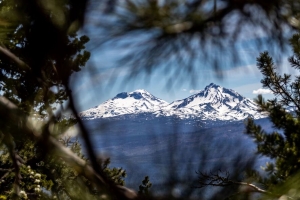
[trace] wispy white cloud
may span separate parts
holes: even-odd
[[[274,93],[270,90],[268,89],[264,89],[260,88],[256,90],[253,90],[253,94],[272,94]]]
[[[193,89],[188,92],[193,93],[197,93],[201,91],[202,90],[195,90]]]
[[[183,92],[184,90],[184,92],[188,90],[186,89],[182,89]]]

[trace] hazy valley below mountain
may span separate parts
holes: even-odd
[[[236,161],[241,165],[248,165],[247,161],[251,161],[257,167],[265,164],[267,158],[255,157],[256,146],[253,141],[244,133],[245,129],[244,120],[227,122],[222,121],[204,122],[188,119],[185,120],[169,117],[148,118],[147,116],[131,117],[120,119],[119,117],[111,118],[104,118],[93,120],[87,120],[85,122],[91,133],[92,140],[98,153],[111,158],[112,166],[123,167],[128,172],[128,177],[126,180],[129,186],[137,188],[144,176],[148,175],[155,186],[157,186],[171,177],[176,175],[178,179],[188,179],[192,180],[198,177],[195,171],[208,171],[217,168],[225,170],[230,170]],[[271,132],[272,127],[267,117],[255,121]]]

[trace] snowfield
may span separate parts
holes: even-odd
[[[125,92],[117,94],[114,98],[110,99],[95,107],[79,113],[79,116],[83,119],[91,120],[93,119],[115,117],[129,114],[133,115],[137,114],[146,113],[152,114],[156,117],[166,117],[171,116],[183,119],[198,118],[205,120],[242,120],[250,117],[255,119],[266,118],[266,114],[259,112],[256,104],[252,101],[242,96],[233,90],[224,88],[213,83],[209,84],[205,89],[196,94],[190,96],[184,99],[175,101],[169,104],[165,101],[154,96],[148,92],[142,89],[136,90],[129,93]]]

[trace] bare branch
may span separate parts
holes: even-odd
[[[256,192],[259,193],[270,193],[267,191],[262,189],[255,185],[251,183],[235,181],[230,179],[230,175],[228,171],[223,172],[219,171],[215,173],[209,172],[211,173],[204,173],[200,172],[196,173],[199,174],[199,179],[198,184],[200,184],[194,188],[202,188],[208,186],[217,186],[224,187],[232,185],[238,185],[246,187],[244,188],[243,188],[241,192],[245,192],[252,193]]]
[[[4,171],[8,172],[6,171],[11,171],[13,169],[6,169],[0,168],[0,171],[4,172]]]

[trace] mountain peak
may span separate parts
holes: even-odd
[[[129,114],[150,113],[160,109],[168,104],[168,103],[154,96],[145,90],[143,89],[139,89],[132,92],[122,92],[118,94],[113,98],[108,100],[101,104],[95,107],[82,112],[80,114],[81,117],[88,119],[112,117]]]
[[[214,83],[211,83],[207,86],[205,87],[220,87],[220,86]]]
[[[255,103],[239,94],[233,90],[225,88],[211,82],[205,89],[196,94],[181,100],[175,101],[170,104],[154,96],[142,88],[131,92],[123,92],[118,94],[112,99],[110,99],[96,107],[90,109],[80,113],[80,116],[86,119],[113,117],[124,115],[137,115],[143,113],[153,114],[155,116],[175,116],[181,118],[200,118],[206,120],[210,119],[213,120],[241,120],[248,117],[259,118],[266,117],[259,112]]]
[[[152,96],[150,93],[143,89],[138,89],[134,91],[127,93],[129,92],[122,92],[116,95],[113,99],[113,100],[116,99],[125,99],[129,97],[131,97],[138,100],[139,99],[146,98],[148,97],[153,98],[153,94]]]
[[[128,93],[130,97],[133,97],[137,99],[150,97],[150,99],[153,95],[151,94],[147,91],[143,89],[138,89],[134,91],[133,91],[129,93]]]
[[[151,94],[149,92],[143,89],[139,89],[135,90],[129,93],[142,93]]]
[[[173,109],[173,113],[180,116],[185,117],[199,117],[205,119],[235,120],[240,120],[249,117],[259,118],[264,117],[257,111],[257,106],[254,102],[242,96],[233,90],[222,87],[213,83],[211,83],[205,87],[205,89],[196,94],[190,96],[182,100],[175,101],[170,104],[167,108]]]
[[[205,87],[205,90],[207,90],[211,88],[222,88],[222,87],[216,84],[212,83],[211,83]]]

